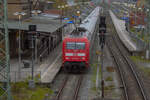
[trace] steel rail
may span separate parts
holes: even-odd
[[[112,57],[113,57],[116,64],[117,64],[117,68],[118,68],[121,79],[122,83],[124,88],[125,100],[129,100],[129,98],[127,90],[127,86],[125,80],[124,73],[122,73],[121,68],[118,66],[120,66],[116,57],[117,53],[116,55],[114,51],[112,48],[112,46],[111,46],[107,43],[110,53],[111,51]]]
[[[83,78],[83,76],[81,76],[78,81],[75,92],[73,100],[77,100],[78,98],[78,96],[81,85]]]
[[[55,96],[56,99],[54,100],[60,100],[60,97],[63,92],[63,90],[65,87],[69,78],[69,76],[66,76],[62,86],[59,91],[56,97]]]
[[[131,70],[137,82],[139,87],[140,87],[141,93],[143,97],[144,100],[149,100],[144,90],[144,87],[142,81],[140,81],[140,79],[137,73],[137,71],[136,73],[134,67],[133,62],[132,64],[129,60],[129,57],[123,54],[119,45],[117,41],[114,41],[116,45],[117,46],[120,53],[123,57],[127,63],[130,67],[129,67]],[[113,40],[115,40],[114,37]]]
[[[73,99],[71,100],[77,100],[78,98],[79,91],[82,83],[83,77],[84,76],[80,76],[78,80],[77,84],[75,88],[75,93],[74,91]],[[55,98],[55,100],[61,100],[61,97],[63,93],[63,91],[66,86],[67,82],[69,78],[69,76],[66,76],[64,81],[58,93]]]

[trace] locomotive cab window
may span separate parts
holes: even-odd
[[[85,43],[83,42],[67,42],[66,45],[66,49],[74,49],[81,50],[85,49]]]
[[[85,49],[85,43],[80,43],[82,42],[78,43],[80,42],[76,43],[76,49],[83,49],[81,50]]]
[[[66,48],[69,49],[75,49],[75,42],[67,42],[66,44]]]

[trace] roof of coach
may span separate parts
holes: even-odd
[[[78,42],[76,41],[83,42],[87,42],[88,40],[88,38],[86,37],[77,37],[79,38],[73,37],[65,37],[63,41],[64,42],[70,42],[68,41],[72,42],[70,41],[75,42],[73,41]]]
[[[84,28],[82,27],[77,27],[77,28],[73,30],[71,34],[66,37],[75,38],[79,38],[86,37],[86,36],[85,32],[88,31]]]
[[[99,7],[95,8],[89,16],[85,19],[81,25],[74,30],[73,31],[71,34],[66,36],[63,41],[65,42],[68,41],[88,41],[89,35],[90,37],[91,32],[90,30],[92,29],[90,28],[94,28],[90,26],[93,25],[95,19],[95,22],[98,17],[99,11]]]

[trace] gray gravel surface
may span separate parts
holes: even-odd
[[[141,64],[139,62],[138,63],[131,61],[133,64],[136,64],[135,70],[136,70],[136,72],[138,72],[138,75],[139,77],[143,81],[144,88],[149,99],[150,98],[150,94],[149,93],[150,93],[150,75],[147,75],[140,69],[140,67],[145,67],[145,66],[143,66],[144,65],[142,62]],[[147,63],[145,65],[147,65]],[[147,67],[147,66],[146,67]]]

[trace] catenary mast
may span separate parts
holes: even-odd
[[[0,83],[1,81],[0,86],[0,100],[11,100],[10,87],[10,69],[9,58],[10,60],[9,53],[9,38],[8,31],[7,16],[7,0],[0,0],[0,26],[2,26],[2,29],[0,29]]]

